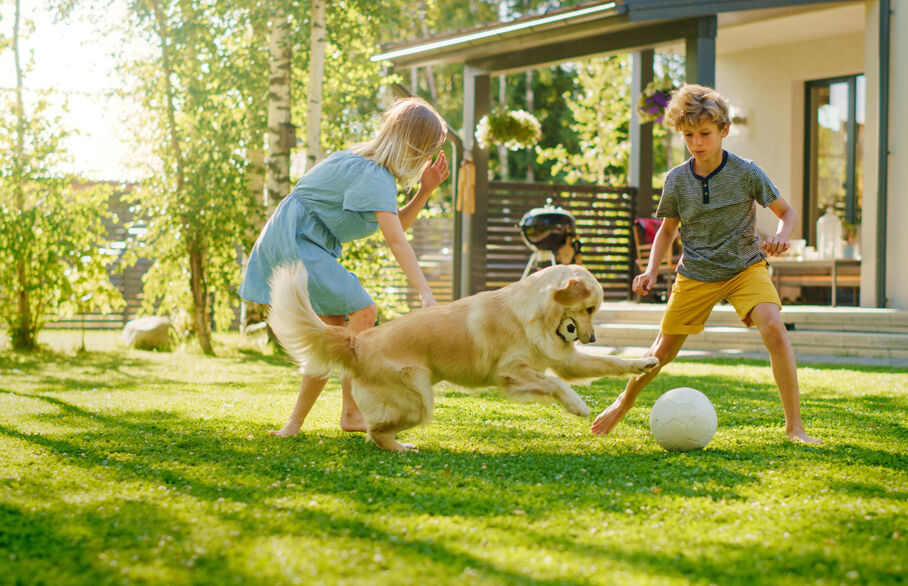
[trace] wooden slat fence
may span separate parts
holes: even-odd
[[[606,300],[628,299],[633,271],[633,250],[631,228],[634,217],[636,189],[629,187],[609,187],[584,185],[541,184],[509,182],[489,182],[488,198],[486,272],[485,289],[494,289],[520,279],[532,253],[523,241],[517,224],[523,215],[531,209],[544,206],[547,200],[571,213],[576,220],[578,236],[582,243],[583,265],[594,274],[602,286]]]

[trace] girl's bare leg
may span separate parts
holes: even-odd
[[[341,381],[342,395],[342,410],[340,424],[341,430],[352,432],[367,432],[366,424],[362,414],[355,402],[352,395],[352,384],[350,378],[346,376]],[[347,327],[357,334],[369,328],[374,326],[377,315],[377,307],[373,304],[349,315]]]
[[[303,422],[327,383],[327,379],[304,375],[295,406],[286,424],[279,430],[269,430],[269,434],[279,437],[286,437],[298,434]],[[345,316],[319,316],[325,324],[344,327]]]

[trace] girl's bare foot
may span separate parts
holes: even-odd
[[[340,426],[343,431],[352,432],[367,432],[367,427],[363,415],[357,408],[355,411],[351,410],[346,410],[342,412],[340,423]]]
[[[798,430],[787,431],[787,436],[789,440],[795,443],[822,444],[822,441],[811,437],[806,434],[802,428]]]
[[[288,422],[284,427],[279,430],[269,430],[269,434],[276,437],[289,437],[298,434],[300,429],[300,424],[296,424],[292,422]]]

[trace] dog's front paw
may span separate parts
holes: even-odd
[[[581,398],[579,396],[562,402],[563,406],[568,413],[581,417],[585,417],[589,416],[591,412],[589,408]]]
[[[659,365],[659,359],[653,356],[650,356],[632,360],[630,365],[632,373],[640,374],[648,372],[652,370]]]

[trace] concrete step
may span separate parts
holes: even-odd
[[[840,308],[810,308],[796,307],[783,309],[783,319],[788,324],[793,324],[789,337],[796,354],[883,358],[908,361],[908,313],[896,310],[868,310],[856,308],[844,311]],[[596,317],[597,345],[615,347],[648,347],[656,337],[665,305],[656,304],[613,303],[604,305]],[[703,332],[687,337],[684,349],[716,352],[766,352],[756,328],[745,328],[731,306],[718,306],[714,310]]]
[[[782,309],[783,322],[794,325],[795,330],[875,332],[908,333],[908,311],[889,309],[857,308],[839,308],[808,306],[789,306]],[[598,313],[596,323],[659,324],[665,309],[665,304],[620,302],[604,304]],[[715,326],[738,327],[742,325],[733,308],[728,305],[719,305],[714,308],[706,326]]]

